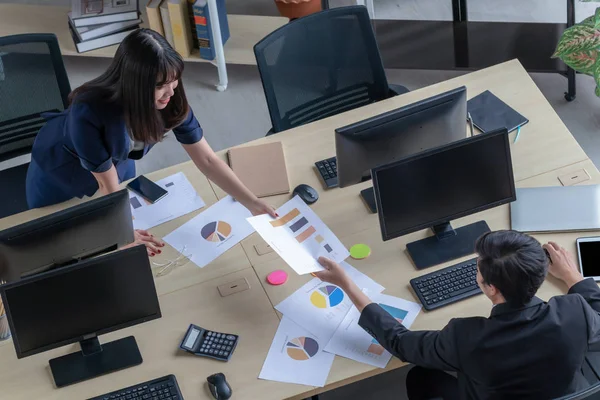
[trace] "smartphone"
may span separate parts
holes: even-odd
[[[591,277],[596,281],[600,281],[600,265],[598,261],[600,258],[600,237],[587,237],[585,238],[578,238],[576,242],[577,246],[578,258],[580,271],[584,277],[588,278]]]
[[[142,175],[138,177],[132,181],[126,187],[131,190],[145,199],[151,203],[155,203],[167,195],[168,191],[162,188],[155,183],[150,180]]]

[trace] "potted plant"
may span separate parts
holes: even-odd
[[[275,2],[281,15],[290,19],[291,20],[305,16],[322,10],[322,5],[321,0],[275,0]]]
[[[595,94],[600,97],[600,7],[598,7],[593,15],[565,30],[559,41],[552,58],[559,58],[566,64],[577,72],[583,73],[594,77],[596,84]]]

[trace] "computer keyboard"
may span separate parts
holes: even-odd
[[[315,164],[327,188],[333,188],[338,186],[337,161],[336,156],[328,159],[317,161]]]
[[[89,400],[183,400],[181,393],[174,375],[169,375],[142,383],[123,389],[119,390],[103,395],[88,399]]]
[[[469,297],[482,293],[476,281],[477,267],[477,259],[474,258],[413,279],[409,282],[416,293],[423,306],[427,310],[431,310],[445,306]]]

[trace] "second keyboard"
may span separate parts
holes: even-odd
[[[431,310],[445,306],[466,298],[482,293],[476,281],[477,269],[477,259],[474,258],[413,279],[409,282],[426,310]]]

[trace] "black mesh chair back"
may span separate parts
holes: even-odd
[[[45,112],[64,110],[68,105],[68,97],[70,87],[56,36],[52,34],[26,34],[4,37],[0,37],[0,161],[5,161],[21,155],[30,153],[36,136],[45,122],[40,115]],[[29,163],[0,171],[0,213],[1,218],[27,210],[25,181]]]
[[[70,91],[70,87],[56,36],[52,34],[25,34],[4,37],[0,37],[0,162],[20,155],[30,153],[35,138],[44,121],[40,116],[42,112],[63,110],[68,106],[67,97]]]
[[[372,103],[390,97],[389,87],[367,10],[364,6],[351,6],[327,10],[295,20],[275,31],[253,46],[266,98],[274,132],[278,132]]]

